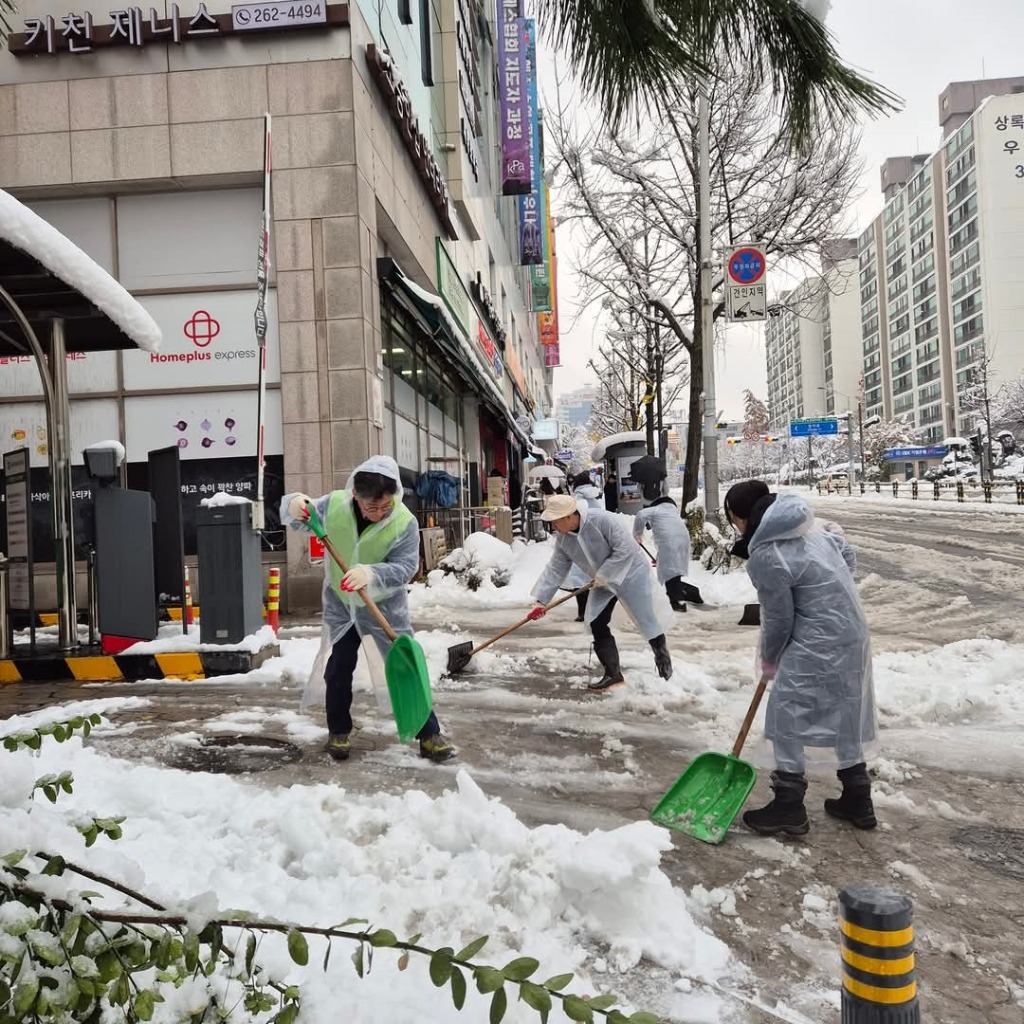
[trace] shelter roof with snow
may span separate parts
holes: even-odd
[[[50,320],[62,319],[67,352],[87,352],[137,347],[149,351],[158,351],[162,339],[160,330],[144,307],[106,271],[55,228],[7,192],[0,190],[0,282],[39,334],[45,334]],[[6,305],[0,304],[0,355],[28,354],[29,346],[23,339],[21,328]]]
[[[632,431],[613,434],[601,439],[592,450],[591,459],[595,462],[599,462],[604,459],[609,449],[619,445],[630,444],[646,444],[646,433],[642,431]]]

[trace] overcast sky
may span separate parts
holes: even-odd
[[[863,124],[864,195],[850,214],[850,234],[858,234],[880,211],[879,165],[889,156],[935,151],[939,146],[938,94],[951,81],[1024,75],[1024,2],[1017,0],[843,0],[832,7],[827,23],[845,60],[901,96],[905,107],[892,117]],[[567,231],[559,230],[559,298],[562,326],[561,367],[555,371],[555,395],[594,380],[586,365],[601,341],[593,312],[578,313],[572,261],[575,254]],[[732,328],[717,361],[718,405],[729,419],[741,418],[743,388],[749,388],[763,398],[766,392],[763,338],[760,328]]]

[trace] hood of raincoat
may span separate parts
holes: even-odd
[[[806,533],[814,525],[814,515],[807,503],[796,494],[785,493],[776,495],[775,499],[765,511],[762,519],[749,543],[749,549],[753,551],[765,544],[796,538]]]
[[[675,507],[675,501],[669,496],[662,496],[648,503],[648,507],[653,507],[665,504],[671,504]]]
[[[350,493],[353,491],[355,475],[359,473],[374,473],[379,474],[395,481],[398,487],[395,497],[397,503],[402,501],[404,491],[401,482],[399,467],[394,459],[388,456],[380,455],[374,455],[367,459],[353,470],[348,479],[344,489]]]
[[[576,487],[572,492],[574,497],[585,500],[589,500],[598,499],[602,497],[603,492],[598,488],[592,484],[587,484]]]

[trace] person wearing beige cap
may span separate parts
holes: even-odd
[[[649,562],[638,549],[623,519],[615,514],[593,508],[569,495],[554,495],[548,499],[540,518],[551,523],[556,535],[555,550],[547,567],[531,592],[537,603],[528,616],[535,620],[545,615],[545,607],[575,565],[596,582],[587,605],[585,619],[592,632],[595,652],[604,670],[603,677],[588,684],[591,690],[602,691],[623,683],[617,645],[609,627],[615,604],[620,600],[653,650],[658,674],[666,680],[672,675],[672,664],[663,629],[654,610]]]

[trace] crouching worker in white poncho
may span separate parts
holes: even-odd
[[[293,529],[307,529],[309,515],[306,503],[311,501],[324,524],[328,535],[349,570],[344,574],[332,559],[324,558],[323,625],[333,647],[325,670],[328,753],[338,761],[349,758],[354,674],[363,637],[372,636],[383,655],[391,644],[357,592],[366,587],[397,635],[413,636],[405,588],[419,570],[419,529],[415,517],[404,504],[397,462],[387,456],[374,456],[362,463],[351,476],[344,490],[335,491],[314,500],[301,493],[286,494],[281,503],[281,523]],[[454,748],[443,735],[433,712],[418,735],[421,756],[440,763],[454,755]]]
[[[757,591],[761,607],[761,674],[773,681],[766,709],[765,736],[773,742],[776,770],[771,774],[774,799],[763,808],[744,813],[743,822],[761,834],[805,834],[809,827],[805,805],[805,747],[826,747],[835,750],[843,789],[840,799],[826,799],[825,812],[865,830],[877,825],[863,747],[876,733],[869,630],[853,578],[856,556],[839,532],[819,526],[804,499],[794,494],[765,494],[748,507],[743,500],[747,482],[732,487],[725,500],[727,515],[741,534],[749,555],[748,574]]]
[[[683,578],[689,571],[691,548],[690,536],[686,523],[680,515],[678,507],[671,497],[663,496],[656,499],[634,517],[633,536],[641,545],[644,529],[651,529],[657,550],[656,559],[658,581],[664,586],[673,611],[686,612],[687,595],[700,597],[698,589],[685,583]]]
[[[629,530],[620,516],[590,507],[570,496],[556,495],[548,500],[540,518],[551,523],[556,534],[555,549],[547,568],[531,592],[538,603],[527,615],[534,620],[544,616],[548,604],[574,566],[596,582],[586,606],[585,620],[590,626],[594,641],[594,650],[604,669],[603,677],[588,684],[591,690],[602,691],[624,682],[616,641],[610,630],[611,615],[620,599],[639,630],[650,643],[659,675],[666,680],[672,676],[672,664],[663,629],[654,611],[649,565],[629,534]]]

